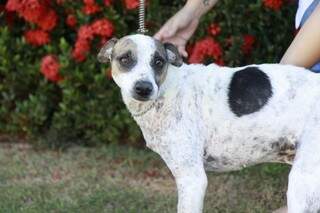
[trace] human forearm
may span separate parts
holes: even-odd
[[[280,63],[285,64],[291,64],[308,68],[320,61],[320,4],[314,11],[305,24],[304,24],[287,50]]]
[[[192,10],[196,11],[195,12],[196,17],[200,17],[199,18],[211,9],[218,1],[219,0],[188,0],[185,6],[185,8]]]

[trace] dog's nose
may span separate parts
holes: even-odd
[[[147,97],[152,93],[153,87],[152,83],[151,83],[147,81],[139,81],[135,84],[135,88],[134,89],[136,94],[142,97]]]

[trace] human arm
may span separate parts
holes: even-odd
[[[207,12],[215,5],[218,0],[188,0],[184,7],[181,9],[164,24],[161,28],[154,36],[157,39],[164,42],[170,42],[174,44],[178,47],[179,52],[185,57],[187,57],[187,53],[185,49],[186,44],[191,37],[194,33],[199,23],[201,16]]]
[[[280,62],[282,64],[292,64],[298,66],[307,67],[307,68],[311,67],[315,64],[320,61],[320,5],[318,5],[309,18],[302,27],[289,47]]]

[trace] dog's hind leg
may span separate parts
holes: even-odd
[[[320,108],[318,108],[309,120],[304,130],[304,132],[300,140],[297,149],[297,153],[293,165],[292,169],[289,176],[289,183],[287,195],[288,205],[288,213],[320,213]]]
[[[319,185],[320,180],[320,176],[319,168],[315,169],[318,171],[312,172],[306,171],[302,169],[293,168],[289,176],[289,183],[287,195],[288,205],[288,213],[320,213],[320,183]]]

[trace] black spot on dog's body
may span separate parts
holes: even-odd
[[[272,95],[272,87],[269,79],[267,75],[256,67],[248,67],[244,69],[236,72],[235,72],[231,80],[229,87],[228,100],[231,111],[239,117],[259,111],[267,102]]]

